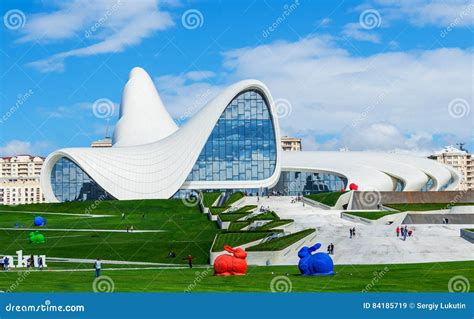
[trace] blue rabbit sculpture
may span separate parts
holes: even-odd
[[[313,254],[312,253],[320,248],[322,244],[318,243],[311,247],[304,246],[299,250],[298,255],[300,259],[298,266],[300,271],[303,276],[317,276],[334,275],[334,267],[333,262],[330,256],[326,253],[320,252]]]

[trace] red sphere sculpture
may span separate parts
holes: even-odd
[[[224,246],[224,250],[225,250],[233,255],[225,254],[220,255],[215,259],[214,266],[214,275],[217,276],[243,275],[245,275],[247,271],[247,264],[246,260],[247,254],[243,249],[239,248],[235,249],[229,246]]]
[[[349,185],[349,189],[352,190],[353,190],[357,191],[358,189],[358,185],[354,183],[352,183]]]

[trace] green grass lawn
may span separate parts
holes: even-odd
[[[289,219],[284,219],[280,220],[275,220],[268,223],[258,228],[261,230],[268,230],[273,228],[280,227],[293,222],[295,220]]]
[[[217,235],[212,250],[214,252],[218,251],[222,251],[224,245],[228,245],[233,247],[245,244],[256,240],[261,239],[273,233],[269,231],[261,231],[263,232],[258,231],[248,232],[242,231],[240,232],[224,232]]]
[[[250,212],[245,212],[243,213],[221,213],[219,216],[222,222],[223,221],[235,221],[248,215],[252,213]]]
[[[413,203],[407,204],[401,203],[399,204],[384,204],[384,206],[392,208],[403,212],[406,211],[424,211],[439,210],[446,209],[450,206],[474,206],[474,203],[458,203],[454,204],[446,203]]]
[[[248,221],[234,221],[233,223],[232,221],[228,228],[229,231],[236,231],[240,230],[245,227],[249,225],[252,222]]]
[[[280,219],[278,215],[275,212],[271,211],[267,211],[267,212],[260,214],[257,215],[248,219],[251,221],[264,220],[278,220]]]
[[[221,194],[221,192],[204,192],[202,193],[203,199],[203,205],[206,207],[211,207],[219,197]]]
[[[229,206],[221,207],[214,206],[209,208],[211,214],[214,215],[218,215],[223,212],[227,210],[228,208],[229,210]]]
[[[385,216],[390,215],[401,213],[398,211],[375,211],[359,212],[349,211],[345,211],[344,213],[372,220],[377,220]]]
[[[22,249],[25,254],[45,254],[52,257],[85,258],[97,258],[116,260],[143,261],[183,264],[187,262],[183,259],[189,254],[193,255],[196,263],[207,263],[212,242],[216,234],[220,231],[215,223],[208,221],[207,216],[199,212],[198,206],[192,207],[185,206],[181,200],[143,200],[139,201],[103,201],[96,204],[92,202],[78,202],[51,204],[21,205],[16,207],[0,206],[0,227],[14,227],[15,222],[20,222],[26,227],[31,227],[35,214],[22,214],[8,211],[20,211],[77,213],[82,214],[93,206],[91,214],[106,214],[112,217],[101,217],[97,218],[43,214],[48,219],[45,228],[80,229],[91,229],[89,232],[57,231],[41,231],[46,238],[46,244],[30,244],[28,240],[29,230],[0,230],[0,251],[4,254],[15,255],[15,251]],[[118,233],[94,232],[92,229],[112,229],[125,230],[128,225],[133,225],[135,230],[148,229],[165,230],[160,233]],[[177,256],[173,259],[166,258],[170,250],[174,251]],[[126,214],[123,221],[121,216],[122,212]]]
[[[340,196],[347,192],[326,192],[324,193],[318,193],[314,194],[304,195],[305,197],[310,199],[321,203],[331,207],[335,205]]]
[[[243,192],[238,191],[231,194],[229,198],[227,199],[223,205],[224,206],[230,206],[237,201],[244,197],[244,196]]]
[[[245,250],[250,251],[272,251],[281,250],[289,246],[303,238],[316,231],[313,229],[306,229],[301,231],[288,235],[266,242],[250,247]]]
[[[297,266],[277,266],[261,267],[249,266],[247,276],[233,276],[225,277],[213,276],[212,268],[198,269],[131,270],[107,271],[106,267],[101,274],[112,277],[115,292],[156,292],[160,291],[177,292],[182,292],[190,288],[191,292],[271,292],[270,286],[272,279],[278,276],[285,276],[291,285],[291,292],[359,292],[365,289],[372,282],[376,275],[383,273],[368,292],[448,292],[448,282],[452,277],[461,275],[467,278],[474,278],[474,261],[457,262],[381,265],[353,265],[335,266],[336,275],[328,277],[306,277],[300,276]],[[92,292],[93,273],[92,268],[90,272],[33,272],[26,276],[14,292]],[[0,290],[7,290],[17,279],[20,274],[11,272],[0,272]],[[474,291],[472,284],[469,291]]]

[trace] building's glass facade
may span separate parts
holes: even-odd
[[[229,181],[262,180],[266,179],[273,175],[276,165],[276,157],[277,149],[275,131],[268,103],[260,92],[255,90],[250,90],[241,93],[231,101],[222,114],[216,124],[186,181]]]
[[[53,192],[57,200],[61,202],[72,201],[115,199],[104,190],[86,173],[75,163],[66,157],[62,157],[54,165],[51,172],[51,184]]]
[[[420,191],[425,192],[430,190],[433,186],[434,182],[432,178],[430,177],[428,181],[422,188]]]
[[[282,171],[278,182],[270,191],[279,193],[285,195],[295,196],[321,192],[339,191],[345,189],[347,185],[347,180],[345,177],[333,174],[318,172],[292,171]]]

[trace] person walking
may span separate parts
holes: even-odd
[[[331,253],[329,254],[333,255],[334,253],[334,245],[332,242],[330,245],[330,249]]]
[[[397,226],[396,231],[396,236],[399,237],[400,233],[400,228],[401,227]]]
[[[328,254],[331,254],[331,245],[328,245],[327,250]]]
[[[101,266],[101,259],[99,258],[97,258],[94,264],[95,272],[95,277],[99,277],[100,276]]]
[[[350,237],[351,239],[353,235],[353,231],[351,227],[350,229]]]
[[[5,270],[9,270],[9,262],[10,262],[8,257],[6,255],[4,258],[4,268]]]
[[[191,269],[192,267],[193,257],[192,255],[188,255],[187,260],[188,258],[188,264]]]
[[[403,239],[405,242],[407,235],[408,232],[407,229],[406,225],[403,229]]]
[[[353,232],[352,236],[355,237],[356,235],[356,230],[354,226],[353,229],[352,234]]]
[[[43,270],[43,260],[41,256],[39,256],[38,261],[38,270]]]

